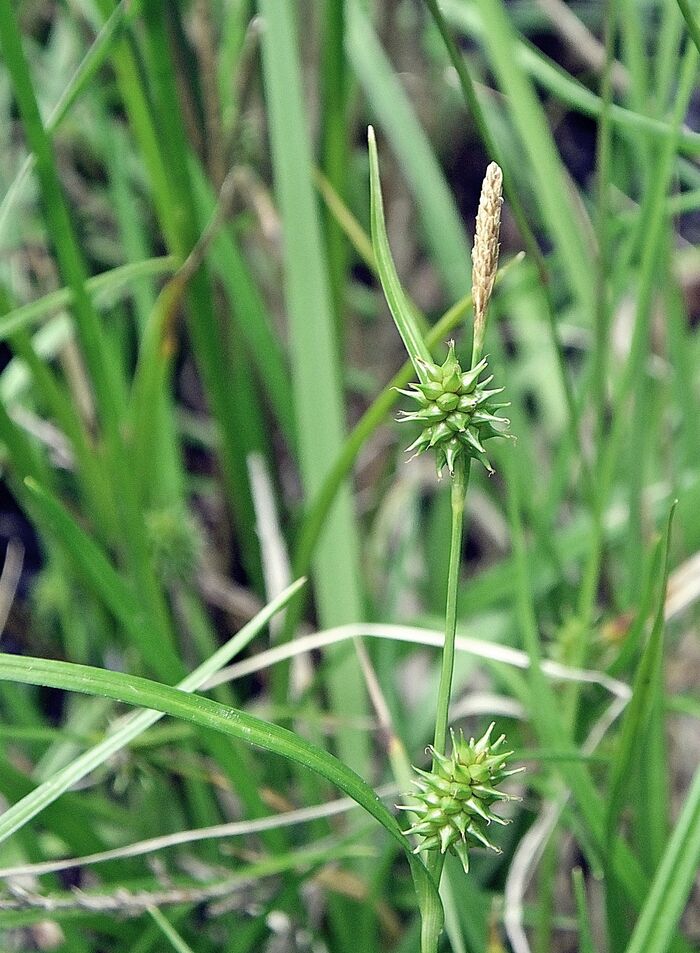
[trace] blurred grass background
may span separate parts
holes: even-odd
[[[398,271],[439,361],[451,332],[465,361],[469,352],[470,244],[481,179],[491,159],[504,170],[503,274],[492,307],[485,351],[508,397],[516,444],[493,448],[496,476],[473,467],[463,554],[452,722],[475,736],[493,719],[528,770],[513,788],[524,798],[499,836],[500,856],[476,852],[470,876],[447,858],[445,951],[649,953],[698,949],[699,757],[700,438],[698,423],[700,284],[700,131],[696,8],[685,1],[397,0],[369,5],[358,0],[26,1],[0,5],[0,397],[3,651],[141,675],[171,685],[205,666],[197,687],[225,663],[213,653],[301,573],[311,582],[268,626],[256,622],[233,669],[211,691],[216,700],[294,729],[298,736],[330,751],[395,803],[401,752],[421,767],[432,733],[449,542],[449,493],[427,458],[406,462],[407,432],[394,421],[392,381],[406,359],[376,281],[369,231],[367,123],[377,130],[388,231]],[[400,846],[326,782],[297,765],[190,723],[171,720],[129,731],[114,701],[0,680],[1,949],[93,951],[417,951],[419,919]]]

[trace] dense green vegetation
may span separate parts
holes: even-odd
[[[697,99],[699,26],[688,0],[582,2],[478,0],[181,0],[0,1],[0,428],[3,652],[0,659],[0,949],[98,953],[299,951],[689,953],[700,941],[695,880],[700,854],[700,755],[697,614],[700,539],[699,324],[700,121]],[[429,451],[407,462],[421,427],[394,415],[417,409],[397,388],[433,382],[449,412],[474,389],[439,376],[452,336],[464,374],[482,358],[480,334],[473,343],[471,245],[482,177],[492,160],[504,171],[500,265],[482,351],[516,440],[489,440],[490,476],[480,454],[455,468],[442,436],[442,480]],[[515,798],[493,809],[512,823],[487,829],[499,852],[470,848],[469,857],[415,850],[410,814],[397,815],[434,744],[446,764],[447,716],[469,760],[492,720],[525,771],[500,785]],[[441,824],[428,809],[425,831],[439,842]],[[495,754],[487,779],[502,782]]]

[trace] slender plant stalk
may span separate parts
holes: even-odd
[[[449,717],[449,706],[454,666],[458,587],[462,545],[465,504],[470,472],[471,461],[460,457],[457,462],[451,481],[451,536],[445,619],[445,636],[438,693],[433,747],[436,752],[442,755],[445,751]]]
[[[454,667],[458,588],[462,546],[465,505],[471,466],[471,459],[458,458],[451,481],[451,530],[445,618],[445,632],[436,713],[433,748],[439,754],[445,754],[449,717],[449,708]],[[421,935],[421,953],[435,953],[441,929],[442,913],[429,907],[423,911]],[[427,867],[435,883],[439,888],[444,864],[444,854],[434,851],[429,854]],[[433,770],[438,766],[434,758]]]
[[[370,127],[369,141],[372,241],[380,280],[391,312],[420,381],[398,391],[418,403],[418,410],[400,413],[402,420],[421,424],[422,432],[408,449],[420,453],[434,449],[438,476],[446,466],[451,477],[451,526],[445,619],[445,632],[435,722],[432,770],[428,772],[418,769],[413,803],[397,806],[416,817],[407,834],[421,838],[413,853],[427,851],[426,867],[435,886],[439,887],[447,849],[459,857],[466,874],[469,870],[469,847],[475,844],[496,849],[488,839],[485,824],[507,822],[489,810],[495,801],[511,798],[494,787],[513,772],[505,770],[504,764],[511,752],[499,752],[504,736],[491,743],[492,724],[478,741],[453,736],[450,758],[445,755],[454,664],[458,590],[465,504],[472,458],[479,460],[490,473],[492,469],[482,443],[491,437],[506,436],[507,420],[496,413],[505,404],[493,401],[503,388],[487,389],[493,377],[479,381],[488,364],[481,356],[486,328],[486,313],[497,273],[502,195],[502,171],[496,163],[489,164],[481,191],[472,256],[472,299],[474,306],[474,329],[471,365],[464,373],[456,357],[454,341],[449,342],[447,358],[441,366],[431,362],[426,342],[400,284],[386,234],[375,136]],[[444,918],[438,894],[419,894],[421,913],[421,953],[436,953]]]
[[[456,462],[451,480],[451,524],[445,619],[445,632],[436,713],[433,748],[437,754],[445,754],[449,719],[449,711],[454,665],[458,591],[461,560],[465,507],[471,469],[471,459],[460,455]],[[472,368],[481,360],[484,339],[486,308],[495,276],[498,256],[497,231],[493,242],[492,261],[486,264],[488,294],[479,293],[484,285],[478,274],[478,261],[474,255],[473,296],[475,307],[475,328],[472,353]],[[422,917],[421,948],[422,953],[432,953],[436,950],[441,927],[441,914],[428,906]],[[427,865],[435,883],[439,887],[444,866],[444,854],[433,851],[429,856]],[[437,758],[433,758],[433,772],[438,768]],[[480,222],[477,218],[477,237]]]
[[[442,458],[438,448],[438,471],[446,461],[451,473],[451,535],[445,620],[445,637],[438,695],[433,749],[436,756],[445,753],[452,679],[454,667],[454,648],[457,616],[457,598],[465,503],[474,444],[469,454],[465,452],[466,443],[457,443],[458,450],[451,455],[457,440],[450,428],[457,422],[449,413],[444,416],[443,426],[447,425],[449,433],[444,437],[437,427],[430,427],[431,437],[429,445],[438,447],[447,440],[447,447]],[[474,326],[471,371],[461,379],[464,390],[467,378],[473,377],[475,385],[478,377],[486,327],[486,312],[497,274],[502,196],[502,173],[497,164],[491,163],[487,170],[482,189],[477,217],[472,262],[472,298],[474,306]],[[436,369],[426,368],[431,381],[426,387],[446,389],[437,401],[449,400],[445,408],[460,407],[458,395],[463,390],[452,385],[452,376],[460,371],[458,365],[452,365],[449,358],[438,375]],[[434,408],[427,399],[425,387],[418,399],[424,408],[412,418],[435,419]],[[477,436],[475,445],[481,448],[477,455],[483,461],[484,455]],[[468,437],[470,432],[465,420],[460,422]],[[418,441],[420,449],[427,429]],[[435,383],[440,376],[444,382],[441,386]],[[433,771],[437,768],[437,756],[433,762]],[[466,396],[465,401],[474,400],[473,396]]]

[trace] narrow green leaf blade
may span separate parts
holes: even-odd
[[[88,279],[85,284],[86,291],[96,304],[103,297],[112,300],[116,297],[130,292],[133,287],[140,279],[170,274],[175,270],[176,260],[174,256],[162,256],[120,266]],[[5,340],[19,330],[26,329],[40,322],[49,315],[70,307],[73,302],[73,292],[69,287],[65,287],[7,312],[0,320],[0,341]]]
[[[573,885],[576,904],[579,933],[579,953],[596,953],[591,934],[590,925],[590,915],[586,895],[585,881],[581,868],[577,867],[572,872]]]
[[[645,902],[625,953],[665,953],[676,936],[676,929],[697,873],[700,862],[700,767],[696,772],[687,798]]]
[[[390,311],[418,376],[421,381],[427,380],[426,373],[420,362],[431,362],[431,356],[413,316],[410,306],[399,279],[390,249],[385,223],[376,141],[373,128],[369,126],[368,131],[368,141],[370,172],[371,230],[372,242],[380,280]]]
[[[624,801],[630,770],[648,719],[651,702],[655,689],[654,675],[658,671],[663,650],[664,606],[669,570],[668,558],[672,521],[676,505],[675,501],[669,515],[665,535],[658,545],[662,553],[663,577],[659,593],[653,627],[641,658],[635,678],[632,697],[624,715],[617,754],[612,763],[612,771],[607,802],[608,804],[606,822],[607,838],[611,841]]]
[[[171,947],[178,953],[194,953],[191,947],[186,943],[158,907],[149,907],[148,912],[163,934],[168,941]]]
[[[290,353],[300,466],[306,497],[313,498],[342,446],[344,435],[344,402],[326,257],[313,182],[313,163],[303,89],[295,4],[259,0],[259,8],[266,24],[262,35],[263,71],[276,194],[283,227],[285,298],[290,328]],[[325,626],[355,621],[362,616],[364,599],[358,531],[350,488],[340,484],[314,552],[313,579],[320,619]],[[366,689],[354,655],[334,651],[326,677],[333,706],[347,715],[362,715],[366,709]],[[366,736],[341,728],[338,738],[339,751],[345,762],[359,768],[366,763],[368,749]]]
[[[4,655],[0,656],[0,679],[106,697],[125,704],[143,707],[179,718],[201,727],[214,730],[276,754],[314,771],[342,790],[376,819],[401,847],[407,857],[419,897],[430,896],[434,903],[440,904],[435,886],[424,864],[412,853],[410,844],[395,819],[372,789],[362,778],[332,755],[291,731],[238,710],[199,696],[194,697],[179,689],[134,676],[66,662]]]
[[[0,843],[13,834],[75,784],[159,720],[161,716],[157,711],[139,711],[97,745],[87,751],[8,809],[0,818]],[[298,591],[306,580],[300,579],[287,588],[264,608],[231,639],[179,683],[178,688],[181,692],[195,692],[215,673],[231,661],[269,621]]]
[[[27,478],[24,482],[34,514],[40,518],[40,525],[51,533],[68,557],[77,572],[125,629],[134,634],[138,633],[139,610],[134,594],[125,581],[119,574],[100,545],[86,533],[50,490],[32,478]]]

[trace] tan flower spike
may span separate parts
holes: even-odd
[[[472,292],[474,312],[474,353],[481,355],[486,322],[486,312],[494,283],[498,266],[502,197],[502,171],[496,163],[492,162],[487,168],[482,187],[476,222],[474,244],[472,254]]]

